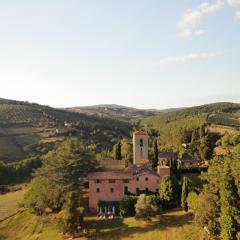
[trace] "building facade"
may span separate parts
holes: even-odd
[[[141,193],[158,192],[160,185],[162,177],[170,175],[170,168],[166,166],[158,166],[157,170],[153,170],[151,167],[151,163],[148,159],[148,137],[146,133],[140,131],[133,134],[133,144],[135,144],[135,159],[133,164],[127,166],[122,163],[116,164],[111,164],[110,160],[107,160],[110,166],[108,169],[106,164],[106,160],[101,161],[104,165],[104,170],[90,173],[87,178],[89,182],[89,209],[96,213],[97,209],[98,201],[103,201],[107,202],[114,201],[120,201],[126,196],[130,194],[138,195]],[[114,171],[114,166],[117,168]],[[119,160],[112,160],[114,162]]]

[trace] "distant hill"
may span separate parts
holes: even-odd
[[[221,132],[224,126],[234,128],[240,126],[239,122],[240,112],[240,104],[234,103],[216,103],[188,108],[159,110],[151,109],[149,110],[139,109],[113,104],[109,105],[105,104],[93,106],[66,108],[68,109],[58,109],[33,103],[3,99],[0,99],[0,161],[8,162],[17,161],[29,157],[41,155],[52,149],[67,136],[77,136],[90,147],[98,152],[104,149],[111,149],[114,143],[123,137],[130,137],[130,132],[135,128],[145,128],[150,134],[154,131],[159,134],[163,144],[169,145],[178,142],[178,132],[183,128],[195,128],[203,124],[216,125],[221,125]],[[215,130],[220,128],[211,128]]]
[[[101,105],[86,106],[67,108],[66,110],[73,112],[84,113],[89,115],[93,115],[101,117],[109,117],[115,119],[119,119],[123,121],[128,121],[135,122],[144,118],[157,115],[158,113],[165,112],[172,112],[178,110],[177,108],[172,108],[160,110],[154,109],[139,109],[120,105],[114,104],[99,104]]]
[[[130,123],[120,121],[116,119],[111,119],[106,117],[90,116],[86,114],[58,109],[33,103],[3,99],[0,99],[0,161],[9,162],[20,160],[27,157],[45,153],[66,136],[78,136],[86,143],[97,149],[109,147],[121,137],[129,136],[129,133],[132,128]]]

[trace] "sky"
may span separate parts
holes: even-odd
[[[120,0],[20,0],[0,0],[0,98],[20,100],[39,103],[56,107],[67,107],[103,104],[119,104],[143,109],[152,108],[162,109],[172,107],[184,107],[222,101],[240,102],[240,0]]]

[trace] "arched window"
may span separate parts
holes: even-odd
[[[143,147],[143,139],[140,139],[140,146]]]

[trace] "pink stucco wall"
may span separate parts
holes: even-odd
[[[109,180],[103,180],[102,179],[100,183],[98,183],[94,180],[90,180],[89,183],[89,208],[94,211],[98,210],[97,209],[97,206],[98,200],[109,201],[120,201],[125,195],[124,196],[124,191],[125,187],[128,187],[128,191],[134,194],[138,193],[137,192],[137,188],[142,191],[146,190],[147,187],[149,191],[150,191],[154,192],[158,190],[160,186],[160,181],[161,177],[156,174],[146,173],[144,173],[139,175],[133,176],[133,177],[128,183],[123,180],[119,179],[120,180],[115,180],[115,183],[110,183]],[[99,188],[101,192],[97,192],[97,188]],[[111,188],[113,188],[115,192],[111,192]]]
[[[124,196],[124,189],[123,180],[115,180],[115,183],[109,183],[109,180],[101,180],[101,183],[96,183],[95,180],[90,180],[89,183],[89,208],[95,211],[97,210],[97,206],[98,200],[109,201],[120,201]],[[100,192],[97,192],[97,188],[101,189],[100,190]],[[115,189],[114,190],[114,192],[111,192],[111,188]]]
[[[142,191],[148,188],[148,190],[154,192],[158,189],[159,189],[160,182],[160,178],[159,176],[147,173],[144,174],[140,175],[138,175],[134,176],[132,180],[128,185],[129,192],[136,194],[137,192],[137,188]],[[147,178],[148,180],[145,179]]]

